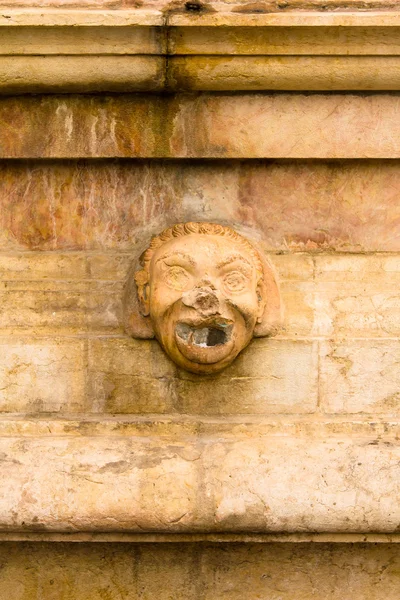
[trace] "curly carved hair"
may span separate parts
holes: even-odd
[[[249,241],[230,227],[214,223],[200,222],[189,222],[187,223],[180,223],[166,229],[158,235],[154,236],[151,240],[150,245],[140,258],[140,262],[143,268],[141,271],[136,272],[135,277],[135,281],[138,286],[142,286],[149,282],[149,273],[150,263],[155,252],[159,248],[165,243],[173,239],[192,234],[217,235],[225,237],[235,241],[253,258],[257,273],[259,279],[263,279],[263,265],[259,254]]]

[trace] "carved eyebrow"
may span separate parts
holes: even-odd
[[[248,266],[253,267],[252,263],[243,256],[239,254],[232,254],[227,257],[216,265],[218,267],[216,268],[221,268],[237,261],[243,262],[247,264]]]
[[[196,264],[194,259],[189,255],[183,252],[178,251],[174,251],[174,252],[164,254],[164,255],[157,259],[156,263],[157,262],[164,260],[169,259],[176,257],[178,257],[187,261],[190,265],[194,266]]]

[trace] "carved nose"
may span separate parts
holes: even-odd
[[[204,316],[209,316],[217,314],[219,311],[219,300],[215,290],[208,286],[204,286],[200,287],[197,287],[187,292],[182,295],[182,301],[185,306],[194,308]]]

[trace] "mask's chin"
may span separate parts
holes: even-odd
[[[175,329],[175,342],[180,353],[189,361],[199,364],[214,364],[225,360],[232,352],[234,347],[233,324],[219,320],[215,322],[211,321],[195,324],[184,322],[177,322]]]

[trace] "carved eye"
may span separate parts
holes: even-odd
[[[166,284],[170,287],[177,290],[182,290],[186,288],[188,284],[190,279],[190,275],[185,269],[179,266],[169,266],[166,271],[164,277]]]
[[[230,292],[237,293],[242,292],[246,287],[248,280],[246,276],[242,272],[238,271],[232,271],[225,276],[223,280],[225,286]]]

